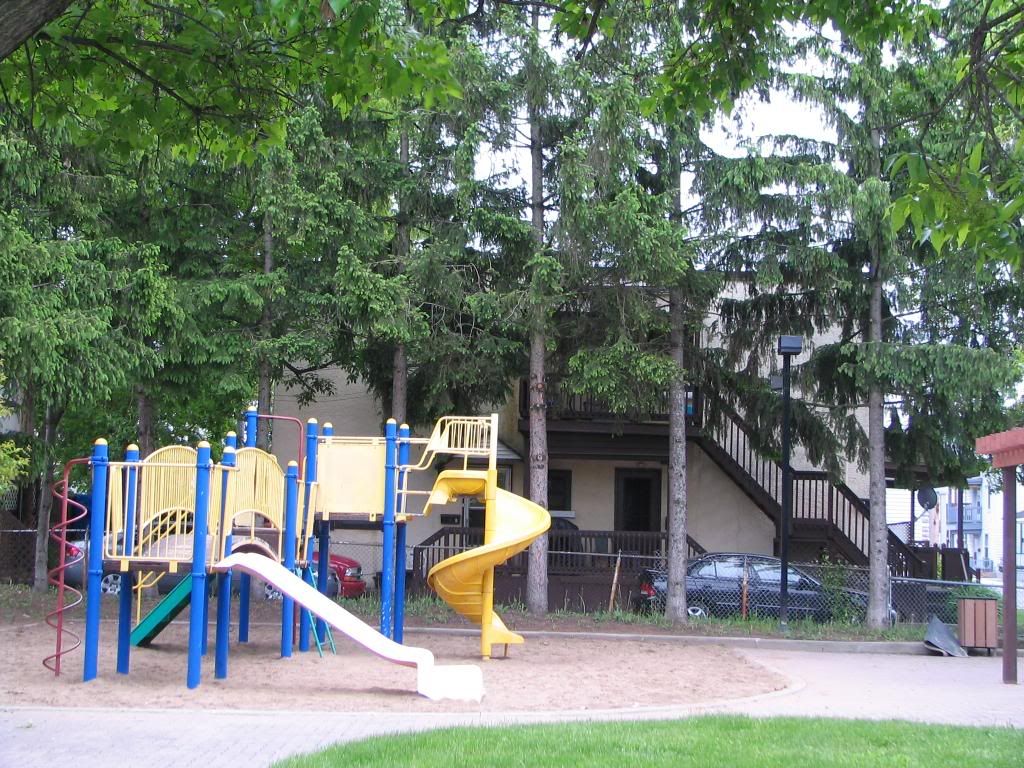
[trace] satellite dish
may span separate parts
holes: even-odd
[[[920,506],[926,510],[929,510],[935,507],[937,503],[937,496],[934,488],[930,486],[922,486],[917,493],[917,499]]]

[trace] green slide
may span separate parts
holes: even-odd
[[[132,631],[130,637],[131,645],[144,647],[149,645],[157,636],[189,603],[191,595],[192,577],[189,573],[178,583]]]

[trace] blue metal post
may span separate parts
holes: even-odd
[[[251,595],[251,576],[243,571],[239,579],[239,610],[238,643],[247,643],[249,634],[250,599]],[[245,415],[246,426],[245,447],[255,447],[257,412],[255,408],[250,408]],[[237,435],[233,432],[229,432],[226,439],[226,444],[233,448],[237,448]],[[249,440],[250,434],[252,441],[251,446]]]
[[[133,581],[131,572],[122,572],[121,577],[121,586],[119,596],[119,604],[117,670],[118,674],[128,674],[130,666],[130,640],[132,613]],[[124,553],[132,553],[134,549],[134,537],[138,471],[137,467],[129,466],[126,471],[127,476],[125,506],[126,510],[123,549]],[[126,448],[125,461],[131,463],[140,460],[138,445],[131,444]]]
[[[94,444],[91,462],[93,471],[90,507],[90,514],[87,591],[86,596],[86,620],[83,681],[90,681],[97,676],[101,599],[101,587],[103,564],[103,546],[105,522],[107,479],[108,475],[108,449],[106,440],[99,438]]]
[[[395,492],[397,445],[397,424],[393,418],[387,420],[385,432],[386,443],[385,464],[385,502],[382,527],[383,531],[380,633],[389,638],[393,638],[393,607],[395,568],[395,508],[396,496]]]
[[[229,570],[218,574],[218,593],[215,662],[215,679],[223,679],[227,677],[229,644],[232,572]],[[222,480],[221,530],[225,532],[225,555],[231,554],[232,542],[230,527],[231,522],[227,515],[226,504],[228,493],[229,471],[224,471]],[[235,467],[236,459],[233,434],[229,432],[222,458],[222,465],[227,468]]]
[[[404,601],[406,581],[406,524],[404,518],[397,523],[396,534],[396,577],[394,591],[394,622],[393,639],[398,643],[403,643]],[[398,466],[407,466],[409,462],[411,430],[407,424],[402,424],[399,429],[398,452]],[[398,476],[398,487],[403,489],[406,479],[406,473],[403,469]],[[399,512],[405,511],[399,508]]]
[[[188,653],[187,687],[194,690],[200,683],[203,639],[206,633],[206,618],[204,609],[207,577],[206,570],[207,540],[211,470],[211,454],[209,442],[203,441],[197,445],[197,465],[194,520],[193,529],[192,585],[190,600],[190,619]]]
[[[286,475],[286,497],[284,547],[284,567],[290,571],[294,571],[296,555],[295,549],[298,499],[298,463],[292,460],[288,465]],[[293,641],[294,603],[292,598],[283,593],[282,606],[281,655],[285,658],[291,657]]]
[[[318,581],[317,585],[318,591],[325,594],[327,590],[330,563],[329,559],[330,547],[330,524],[328,520],[321,520],[318,529]],[[325,637],[327,629],[325,620],[318,617],[316,624],[316,631],[319,638]],[[333,437],[333,425],[327,421],[323,426],[322,433],[323,437]],[[342,573],[339,577],[339,591],[341,587]]]
[[[318,421],[314,418],[310,418],[307,422],[305,435],[306,445],[304,476],[304,495],[302,521],[300,531],[303,537],[308,529],[309,517],[315,513],[311,505],[312,488],[317,478]],[[299,647],[300,652],[307,652],[310,647],[310,633],[311,625],[309,612],[304,610],[300,612]],[[308,559],[311,553],[312,537],[309,541],[304,540],[305,546],[304,550]],[[310,564],[307,558],[303,576],[304,582],[310,570]]]
[[[245,417],[246,427],[245,440],[244,447],[256,447],[257,443],[257,432],[258,412],[256,406],[251,406],[246,410]]]

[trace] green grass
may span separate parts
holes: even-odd
[[[360,766],[458,766],[463,767],[576,766],[675,768],[724,766],[730,768],[864,768],[971,767],[1000,768],[1021,765],[1024,754],[1024,732],[1010,729],[937,726],[888,721],[879,722],[784,718],[704,717],[678,721],[562,724],[541,726],[438,730],[419,734],[382,737],[335,747],[275,764],[281,768],[354,768]]]

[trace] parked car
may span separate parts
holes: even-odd
[[[692,560],[687,569],[686,584],[687,610],[693,618],[724,617],[741,613],[744,576],[746,580],[747,611],[749,616],[779,617],[782,568],[781,561],[776,557],[739,553],[714,553]],[[844,588],[827,588],[818,580],[796,566],[788,566],[788,617],[794,620],[808,618],[820,621],[828,621],[838,617],[857,619],[864,618],[869,598],[865,592]],[[641,573],[636,607],[643,611],[664,611],[667,593],[667,571],[660,569],[646,569]]]
[[[64,575],[65,584],[81,591],[86,581],[88,544],[88,540],[83,537],[65,542],[65,562],[67,566]],[[111,564],[105,564],[100,586],[101,593],[109,595],[119,595],[121,586],[121,573]]]
[[[363,578],[361,564],[357,561],[349,557],[332,552],[328,553],[330,567],[338,581],[340,586],[339,594],[344,598],[356,598],[362,596],[366,589],[366,583]],[[314,551],[311,556],[313,564],[319,563],[319,553]]]
[[[333,571],[329,573],[326,594],[329,597],[337,597],[339,593],[339,580]],[[267,600],[278,600],[282,599],[282,595],[278,589],[269,583],[264,583],[264,598]],[[315,584],[317,579],[317,571],[314,565],[312,569],[312,577]]]

